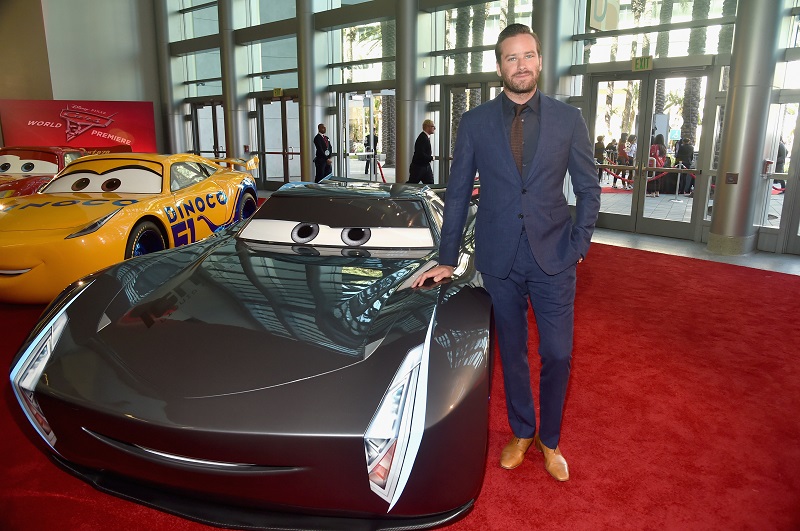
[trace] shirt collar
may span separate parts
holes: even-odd
[[[541,100],[540,94],[540,90],[537,89],[533,96],[525,103],[532,111],[538,114],[540,110]],[[504,90],[502,93],[503,109],[507,112],[514,114],[515,110],[516,103],[509,99]]]

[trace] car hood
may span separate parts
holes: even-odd
[[[101,194],[40,194],[11,198],[0,201],[0,231],[56,230],[61,229],[80,228],[121,208],[138,202],[140,198],[108,193]]]
[[[48,177],[52,178],[56,174],[50,173],[27,173],[25,174],[0,174],[0,183],[12,181],[21,179],[25,179],[33,177]]]
[[[225,396],[273,389],[332,374],[362,362],[397,339],[403,338],[402,357],[410,340],[421,342],[429,321],[435,297],[408,289],[409,277],[420,265],[420,256],[391,258],[304,256],[285,246],[285,252],[263,252],[231,238],[217,238],[188,247],[124,262],[110,269],[81,299],[70,318],[70,335],[59,344],[56,354],[83,361],[79,363],[107,373],[110,379],[121,381],[117,388],[134,390],[135,394],[165,401]],[[102,291],[117,290],[108,304]]]

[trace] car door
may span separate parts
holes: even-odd
[[[235,198],[211,176],[216,167],[192,161],[183,161],[170,164],[170,186],[175,207],[170,226],[175,247],[201,240],[232,221]]]

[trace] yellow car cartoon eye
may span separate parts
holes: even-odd
[[[120,179],[115,178],[111,178],[103,182],[102,186],[102,190],[106,192],[111,192],[116,190],[120,187],[122,183],[121,183]]]
[[[86,188],[90,184],[91,180],[85,177],[77,180],[73,183],[71,187],[72,191],[80,191]]]

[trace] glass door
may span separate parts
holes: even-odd
[[[193,103],[191,108],[192,138],[192,153],[211,158],[224,158],[226,154],[224,143],[224,116],[222,104],[218,102],[211,101],[203,103]]]
[[[286,182],[293,180],[300,180],[301,171],[299,119],[299,105],[297,99],[290,96],[284,96],[260,100],[260,112],[259,117],[261,133],[258,154],[260,158],[259,169],[259,176],[262,181],[275,180]]]
[[[462,115],[467,111],[485,102],[498,96],[502,91],[502,85],[499,80],[495,82],[461,85],[451,85],[443,88],[445,104],[443,108],[445,112],[441,126],[437,125],[437,133],[440,133],[440,142],[432,142],[433,145],[440,145],[443,160],[438,169],[442,179],[435,179],[435,182],[447,182],[449,175],[449,168],[457,138],[457,131]]]
[[[342,172],[348,178],[383,182],[387,181],[383,165],[387,154],[385,149],[390,147],[381,132],[393,130],[386,121],[394,119],[394,90],[384,90],[379,92],[366,91],[362,93],[354,92],[342,94],[340,108],[342,112],[343,133],[339,152],[345,155],[342,159]]]
[[[800,178],[799,165],[792,164],[792,160],[800,160],[800,142],[795,142],[795,135],[800,117],[800,103],[794,102],[782,105],[781,121],[779,130],[780,140],[784,145],[783,154],[786,160],[780,161],[780,153],[776,149],[775,166],[774,171],[779,174],[772,179],[769,191],[768,211],[778,219],[780,227],[786,231],[786,241],[783,252],[800,255],[800,199]],[[767,216],[768,221],[772,216]]]
[[[695,196],[695,183],[699,183],[700,168],[697,148],[700,144],[708,76],[704,73],[652,72],[637,74],[626,73],[604,77],[596,76],[592,84],[594,118],[589,123],[591,138],[596,147],[600,141],[604,144],[602,163],[598,163],[598,179],[601,185],[601,210],[598,226],[620,230],[687,239],[693,239],[695,232],[694,228],[702,219],[701,204],[705,204],[703,194]],[[677,152],[683,137],[689,137],[689,142],[681,153],[686,162],[678,167]],[[693,124],[683,124],[683,115],[691,117]],[[690,111],[685,113],[684,106],[692,106]]]

